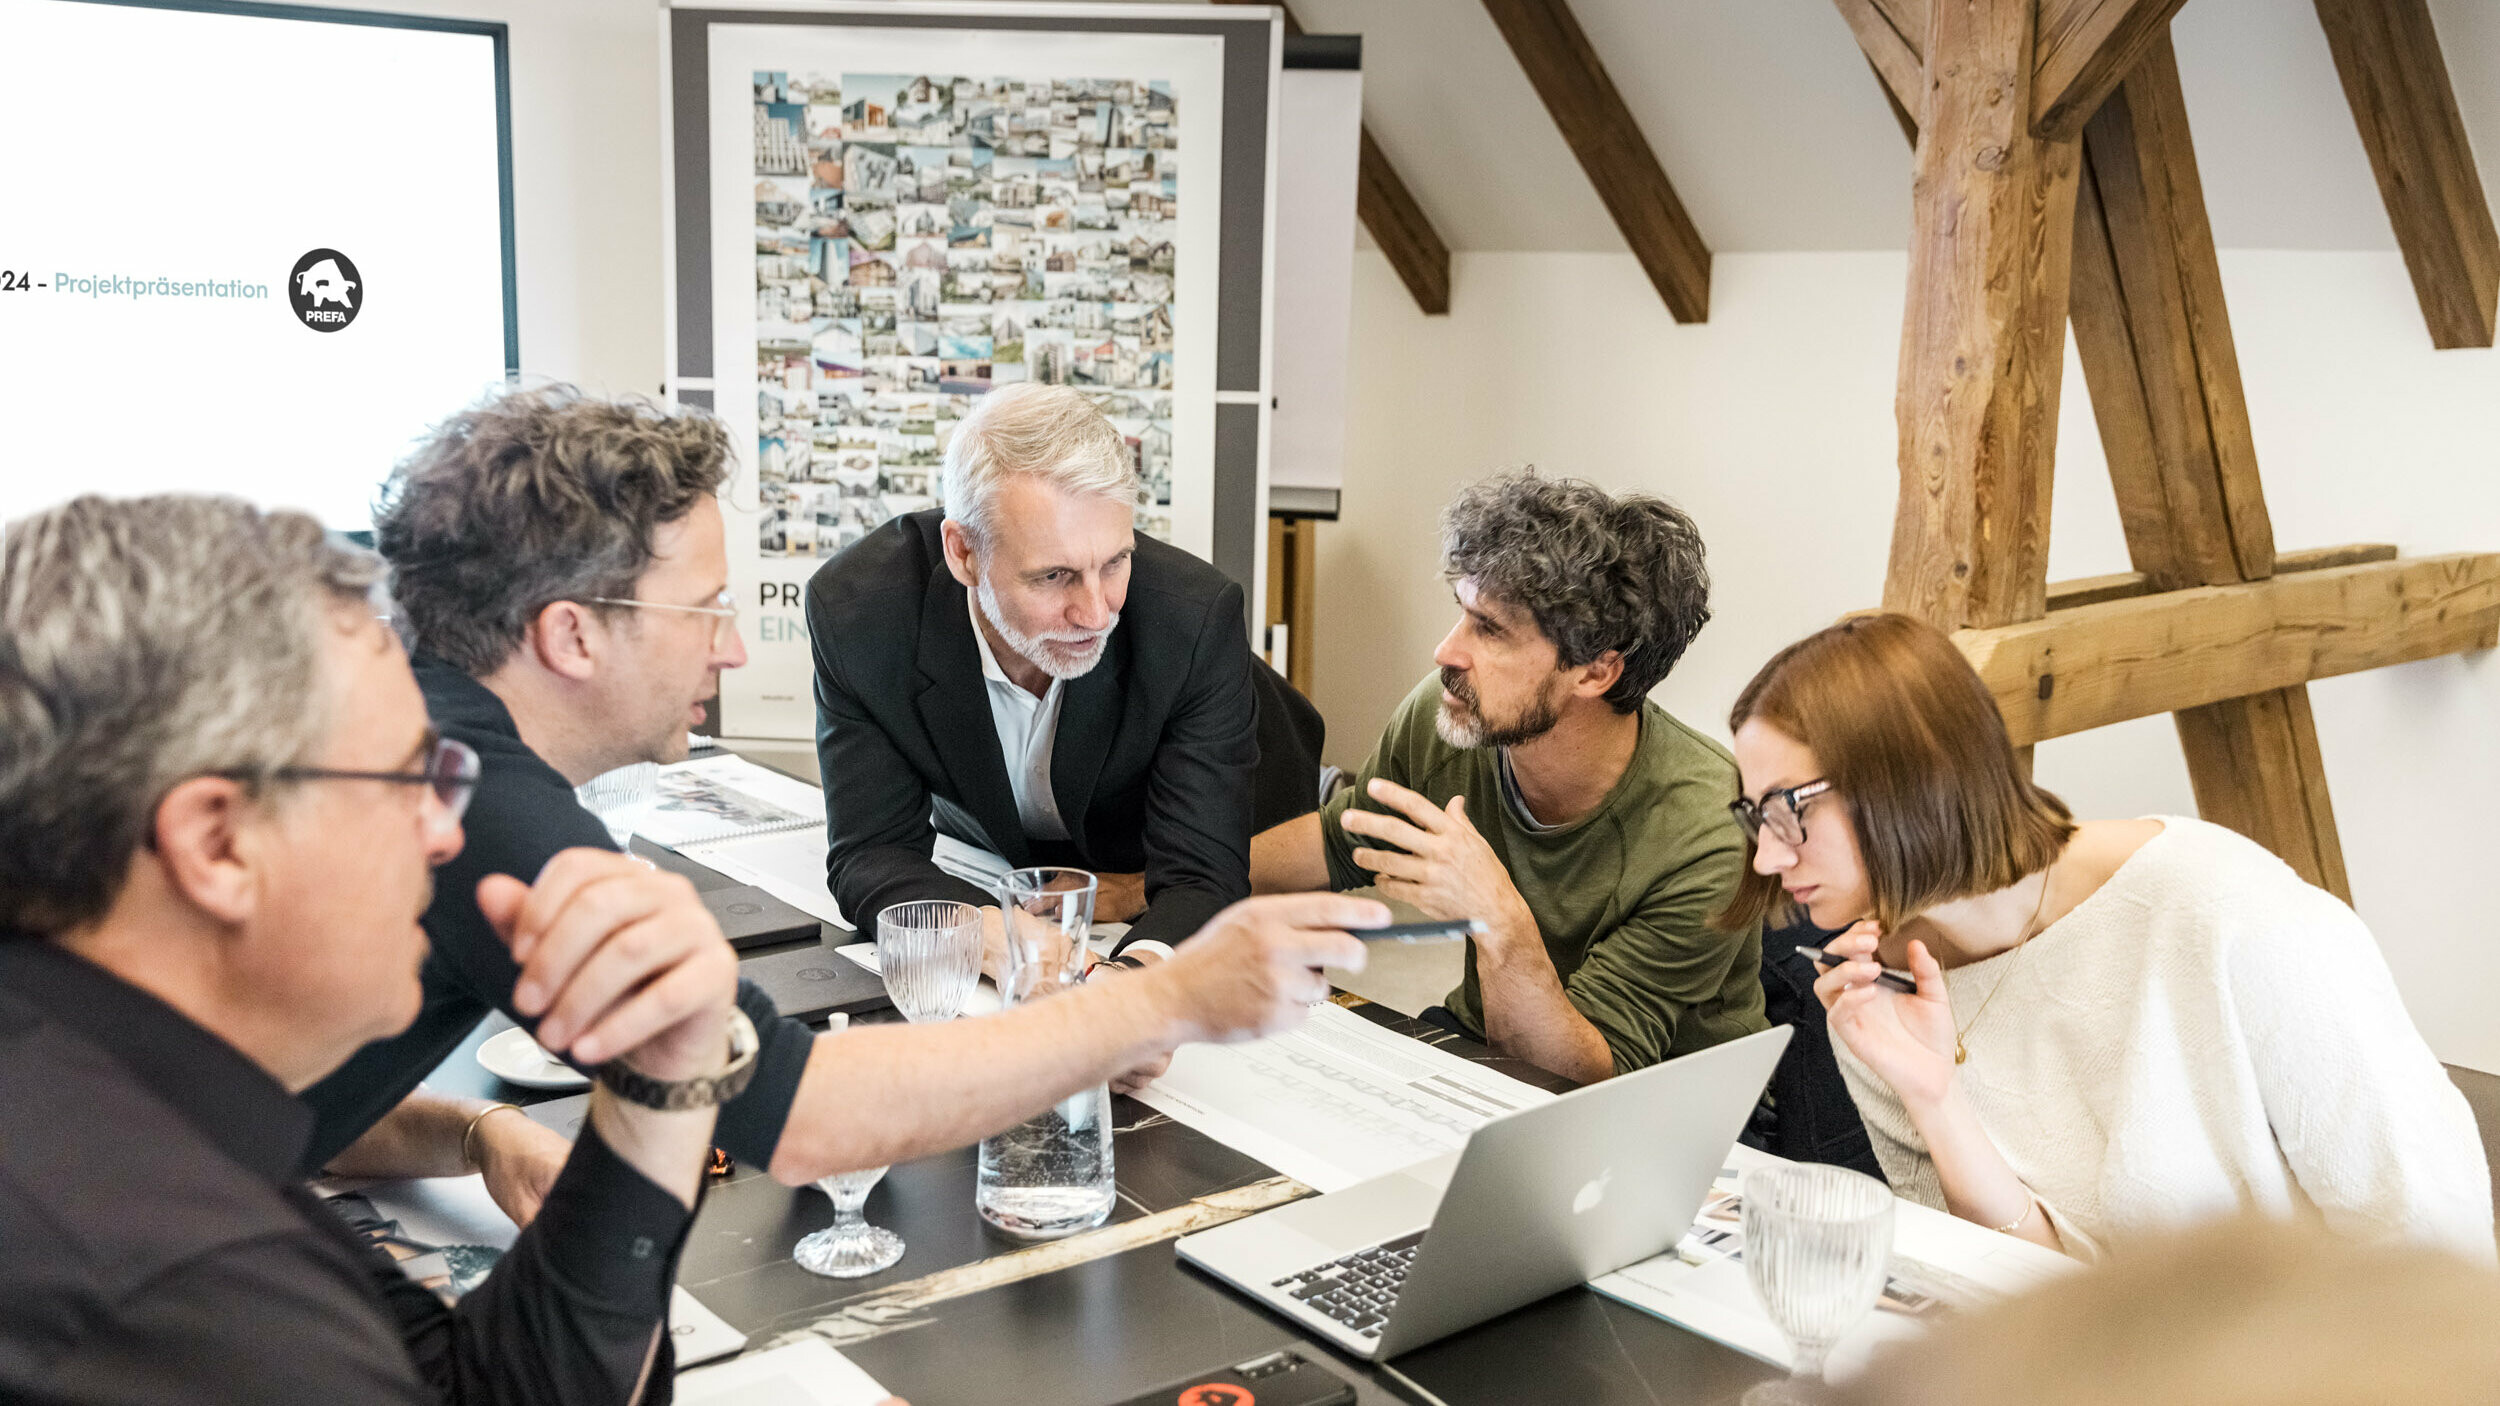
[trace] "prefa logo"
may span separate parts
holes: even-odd
[[[287,294],[294,312],[307,327],[320,332],[339,332],[355,320],[365,299],[362,276],[348,256],[333,249],[316,248],[303,255],[295,264],[287,280]]]

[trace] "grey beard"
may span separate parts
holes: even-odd
[[[1559,720],[1559,708],[1550,695],[1542,695],[1507,727],[1489,727],[1471,690],[1454,687],[1450,689],[1467,709],[1464,720],[1454,717],[1448,708],[1436,708],[1435,732],[1447,745],[1464,750],[1485,747],[1508,748],[1518,746],[1548,732]]]
[[[1048,642],[1022,633],[1007,622],[987,576],[982,575],[974,595],[984,618],[1014,652],[1054,679],[1073,680],[1090,672],[1107,655],[1107,643],[1120,618],[1114,611],[1089,656],[1080,664],[1063,663]]]

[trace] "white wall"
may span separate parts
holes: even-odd
[[[505,22],[509,26],[521,352],[525,376],[575,381],[594,391],[658,393],[663,372],[661,272],[659,10],[633,0],[342,0],[339,6]]]
[[[1315,670],[1333,761],[1359,763],[1390,708],[1422,674],[1453,613],[1435,570],[1437,510],[1463,482],[1517,463],[1670,496],[1693,514],[1710,544],[1716,618],[1657,696],[1672,711],[1721,737],[1734,694],[1775,647],[1879,598],[1895,493],[1893,398],[1906,261],[1901,253],[1719,255],[1708,324],[1677,327],[1627,254],[1457,254],[1452,315],[1423,319],[1378,253],[1357,255],[1350,424],[1342,520],[1322,530]],[[2431,351],[2401,263],[2393,253],[2225,252],[2223,271],[2278,541],[2287,548],[2384,539],[2415,553],[2500,546],[2500,353]],[[2480,896],[2500,808],[2500,662],[2477,654],[2315,684],[2312,695],[2356,904],[2377,933],[2420,1025],[2443,1059],[2500,1072],[2500,966],[2488,949],[2500,930]],[[2039,775],[2087,816],[2194,810],[2170,723],[2157,717],[2043,745]],[[2127,569],[2125,552],[2083,381],[2069,354],[2050,567],[2053,579]]]

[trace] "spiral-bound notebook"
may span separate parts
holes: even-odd
[[[635,819],[634,833],[653,843],[673,848],[822,827],[824,820],[823,798],[816,788],[734,755],[719,755],[660,768],[658,779],[659,797]]]

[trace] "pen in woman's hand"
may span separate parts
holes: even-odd
[[[1916,982],[1908,973],[1888,968],[1880,970],[1875,984],[1886,986],[1906,994],[1915,994],[1918,988]],[[1840,966],[1852,959],[1815,946],[1800,945],[1795,948],[1796,953],[1825,966]]]

